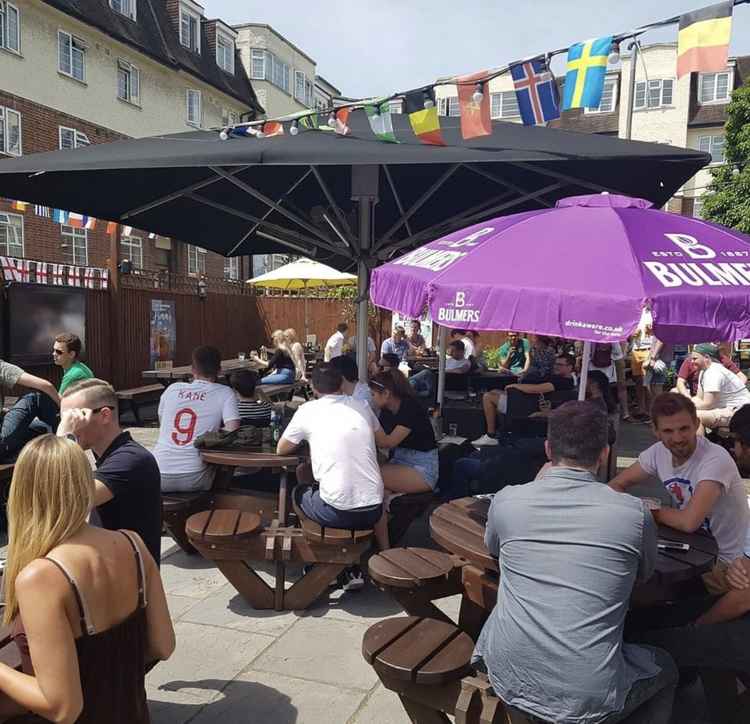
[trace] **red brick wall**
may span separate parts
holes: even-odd
[[[120,133],[0,90],[0,105],[19,111],[22,117],[22,149],[24,154],[55,150],[59,149],[59,126],[67,126],[85,134],[92,144],[119,140],[127,137]],[[37,217],[31,205],[24,214],[24,254],[26,258],[59,263],[67,263],[59,225],[44,217]],[[106,233],[106,222],[99,221],[95,229],[88,232],[88,266],[103,267],[107,266],[110,253],[110,241]],[[133,234],[142,238],[144,269],[153,270],[158,268],[157,261],[158,251],[153,240],[149,240],[147,232],[134,230]],[[187,248],[179,242],[172,241],[173,272],[187,274]],[[208,276],[223,277],[224,260],[222,256],[209,252],[206,265]],[[14,213],[7,202],[0,198],[0,210]],[[249,271],[249,261],[245,261],[244,270]],[[117,256],[123,259],[121,248]],[[0,153],[0,164],[5,156]]]

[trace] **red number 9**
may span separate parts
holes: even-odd
[[[183,446],[189,444],[193,438],[197,421],[197,414],[190,408],[182,408],[176,414],[174,420],[174,431],[171,436],[172,440],[176,445]]]

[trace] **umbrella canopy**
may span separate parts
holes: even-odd
[[[427,146],[416,140],[406,116],[392,116],[398,144],[377,141],[362,109],[349,115],[350,134],[342,137],[331,131],[308,131],[267,138],[230,137],[222,142],[218,132],[201,131],[100,144],[81,149],[34,154],[0,161],[0,196],[82,213],[187,241],[224,255],[290,253],[316,258],[344,270],[364,257],[370,267],[400,251],[503,211],[550,207],[561,196],[604,190],[641,195],[659,205],[710,160],[708,154],[656,144],[626,141],[606,136],[496,122],[491,135],[464,141],[460,135],[459,118],[440,119],[446,146]],[[378,208],[366,222],[357,217],[357,200],[368,197]],[[363,228],[372,239],[363,243]]]
[[[750,337],[750,237],[714,224],[657,210],[647,200],[613,195],[594,195],[563,199],[553,208],[503,217],[456,232],[411,252],[373,271],[370,296],[375,304],[409,315],[419,315],[427,305],[434,320],[441,325],[480,330],[518,330],[594,342],[625,341],[637,328],[644,306],[651,307],[655,335],[664,341],[687,342]]]
[[[250,279],[247,283],[258,287],[273,289],[294,290],[313,288],[323,288],[345,286],[356,286],[357,282],[356,275],[341,272],[329,266],[307,259],[299,259],[266,273]]]

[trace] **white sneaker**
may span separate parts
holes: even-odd
[[[490,436],[486,434],[482,434],[484,435],[471,442],[475,447],[490,446],[497,446],[499,443],[497,439]]]
[[[344,582],[341,588],[345,591],[359,591],[365,586],[364,574],[357,568],[346,570],[344,573]]]

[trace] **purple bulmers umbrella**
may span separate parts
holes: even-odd
[[[416,318],[428,307],[433,320],[443,326],[479,330],[516,330],[595,342],[622,341],[636,330],[645,305],[652,310],[655,336],[665,341],[686,342],[739,339],[750,336],[750,237],[713,223],[657,210],[647,200],[606,194],[570,197],[557,202],[556,208],[527,212],[499,218],[458,231],[408,253],[373,271],[370,296],[375,304]]]

